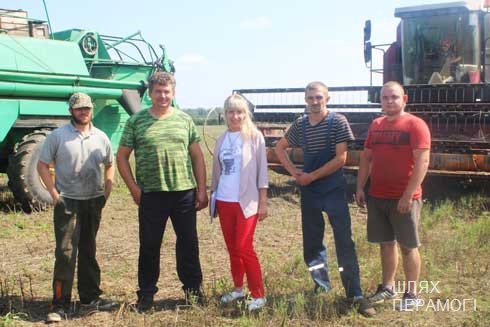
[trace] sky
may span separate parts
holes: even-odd
[[[161,0],[85,0],[81,1],[59,0],[45,0],[53,31],[75,28],[88,29],[107,35],[127,36],[140,30],[144,38],[156,47],[160,44],[164,45],[170,58],[175,62],[177,83],[176,96],[179,105],[184,108],[210,108],[222,105],[224,100],[234,89],[255,88],[304,87],[309,81],[320,80],[331,86],[370,85],[370,76],[363,59],[363,29],[365,20],[372,19],[372,44],[392,43],[395,39],[396,27],[399,21],[394,15],[394,8],[445,2],[440,0],[379,0],[375,1],[283,0],[180,0],[175,1]],[[27,10],[31,18],[46,19],[42,0],[0,0],[0,8]],[[373,62],[376,67],[381,52],[375,51]],[[381,79],[375,77],[373,85],[380,85]]]

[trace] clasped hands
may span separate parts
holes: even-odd
[[[301,186],[306,186],[312,183],[315,179],[311,174],[311,173],[304,172],[298,169],[296,169],[292,175],[295,179],[297,183]]]

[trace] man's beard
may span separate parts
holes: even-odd
[[[72,116],[71,118],[75,124],[80,125],[86,125],[90,124],[91,118],[90,116],[90,119],[86,123],[80,120],[73,115]]]

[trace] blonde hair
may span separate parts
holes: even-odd
[[[399,82],[395,81],[388,81],[383,85],[380,93],[382,93],[383,89],[390,88],[399,88],[405,96],[405,93],[406,95],[404,88]]]
[[[249,108],[249,104],[245,98],[238,94],[232,94],[225,100],[224,105],[224,111],[226,124],[228,127],[228,119],[226,119],[227,112],[233,109],[237,109],[245,113],[245,117],[242,123],[241,130],[242,137],[248,139],[254,135],[254,134],[259,132],[252,120],[251,114]]]

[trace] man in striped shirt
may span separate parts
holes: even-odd
[[[327,109],[327,103],[329,99],[327,86],[321,82],[312,82],[307,85],[305,90],[306,114],[296,120],[277,144],[275,150],[278,158],[286,170],[293,176],[300,187],[304,258],[315,284],[315,293],[328,292],[331,288],[328,272],[326,248],[323,243],[325,224],[322,212],[326,212],[333,230],[339,269],[346,296],[356,304],[360,313],[366,316],[372,316],[377,313],[363,296],[360,285],[359,268],[351,230],[351,220],[346,197],[346,183],[342,168],[346,162],[348,142],[352,141],[354,137],[346,118]],[[287,147],[302,147],[304,156],[304,164],[302,171],[292,164],[285,151]]]

